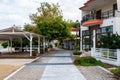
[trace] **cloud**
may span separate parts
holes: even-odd
[[[76,20],[80,20],[81,16],[81,14],[79,8],[85,1],[86,0],[74,0],[76,1],[70,0],[0,0],[0,29],[6,28],[11,26],[15,24],[15,25],[19,25],[23,26],[25,22],[26,23],[30,23],[31,22],[29,18],[29,15],[36,12],[36,10],[40,5],[41,2],[58,3],[59,3],[61,10],[62,8],[64,19],[70,19],[75,21]]]

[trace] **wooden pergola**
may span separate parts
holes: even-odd
[[[38,40],[38,53],[40,53],[40,39],[43,38],[43,52],[45,52],[45,36],[37,34],[31,32],[27,32],[22,30],[17,27],[12,27],[8,28],[5,29],[1,30],[0,31],[0,40],[3,41],[8,41],[8,47],[11,46],[11,49],[10,49],[12,53],[12,40],[18,38],[19,38],[21,42],[21,46],[20,46],[22,50],[22,38],[27,38],[29,40],[30,44],[30,56],[32,56],[33,47],[32,46],[33,38],[37,38]]]

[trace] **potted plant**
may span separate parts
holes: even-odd
[[[80,55],[83,53],[81,52],[76,51],[72,53],[74,54],[72,55],[76,58],[81,56]]]

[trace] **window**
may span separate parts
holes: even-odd
[[[113,26],[109,26],[109,32],[113,32]]]
[[[101,32],[104,33],[106,33],[106,27],[102,28],[101,27]]]
[[[96,43],[97,41],[96,45],[98,48],[101,43],[99,42],[101,42],[100,39],[101,35],[104,36],[106,36],[108,31],[109,33],[110,31],[111,36],[113,33],[113,26],[111,26],[113,25],[109,26],[97,29],[96,32]]]
[[[97,29],[96,32],[97,33],[101,33],[101,29]]]

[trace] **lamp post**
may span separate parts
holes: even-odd
[[[79,27],[80,24],[78,20],[76,20],[75,24],[76,32],[76,36],[75,43],[76,53],[77,51],[77,34]]]

